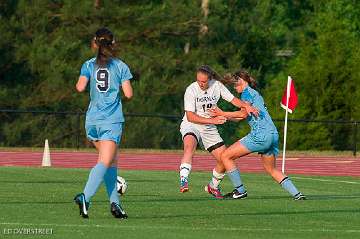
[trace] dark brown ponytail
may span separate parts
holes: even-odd
[[[109,29],[105,28],[101,28],[96,31],[94,41],[95,39],[95,42],[98,47],[98,51],[96,59],[96,63],[101,67],[105,67],[108,63],[110,59],[116,57],[116,49],[115,42],[113,34]]]
[[[248,83],[250,87],[256,89],[257,85],[257,83],[255,79],[245,70],[240,70],[231,75],[231,78],[234,83],[241,79],[242,79]]]
[[[224,75],[223,80],[222,82],[227,85],[231,85],[235,84],[237,80],[235,78],[233,74],[229,73],[228,73]]]

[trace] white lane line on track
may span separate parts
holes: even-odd
[[[292,176],[291,178],[303,180],[319,181],[323,182],[340,183],[351,184],[355,184],[360,185],[360,182],[349,181],[339,180],[322,179],[316,178],[304,177]]]

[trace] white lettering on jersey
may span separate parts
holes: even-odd
[[[233,100],[234,97],[228,89],[219,81],[211,80],[209,83],[209,88],[204,91],[200,88],[197,82],[193,82],[192,84],[187,87],[184,97],[184,110],[193,112],[202,117],[206,118],[210,118],[209,109],[216,107],[219,99],[222,98],[229,102]],[[185,114],[183,120],[187,121]]]

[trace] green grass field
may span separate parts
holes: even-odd
[[[201,238],[354,238],[360,238],[360,178],[342,177],[312,177],[292,175],[293,181],[310,200],[304,201],[294,201],[268,176],[261,174],[243,174],[243,180],[248,189],[249,197],[243,200],[215,200],[202,190],[210,177],[210,173],[193,172],[191,176],[190,192],[182,195],[178,191],[178,172],[142,171],[123,171],[122,176],[126,178],[129,185],[127,194],[122,198],[123,204],[129,216],[129,220],[117,220],[111,216],[105,191],[103,186],[94,198],[89,214],[90,220],[82,219],[78,214],[78,209],[72,201],[74,195],[82,190],[89,170],[75,169],[0,167],[0,238],[39,238],[39,235],[14,235],[6,234],[9,229],[26,228],[46,228],[54,230],[52,235],[42,235],[41,238]],[[227,177],[222,185],[225,191],[232,190]]]

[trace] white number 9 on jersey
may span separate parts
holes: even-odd
[[[106,68],[101,68],[103,69],[98,69],[96,73],[96,87],[99,92],[107,92],[109,88],[110,77],[109,72]]]

